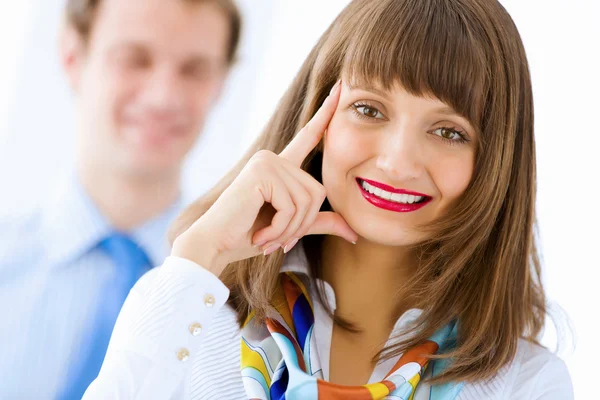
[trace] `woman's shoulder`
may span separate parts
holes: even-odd
[[[507,398],[557,400],[566,400],[573,399],[573,390],[570,375],[564,361],[546,348],[524,339],[519,339],[516,355],[512,361],[501,369],[491,380],[466,386],[464,392],[460,397],[461,400],[480,399],[502,399]]]
[[[559,357],[547,349],[541,346],[524,339],[520,339],[518,346],[518,353],[520,353],[520,358],[517,365],[513,367],[515,376],[512,393],[517,394],[529,395],[523,398],[563,399],[567,400],[573,398],[573,387],[568,369],[564,361]],[[521,398],[517,396],[514,398]]]

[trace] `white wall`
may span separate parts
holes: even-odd
[[[15,78],[18,74],[17,67],[26,49],[22,44],[23,40],[26,36],[32,20],[33,5],[31,0],[23,0],[18,6],[9,8],[7,4],[0,5],[0,49],[2,49],[2,60],[0,63],[0,91],[3,95],[0,98],[0,147],[1,149],[8,135],[8,129],[4,129],[8,119],[2,116],[3,110],[7,110],[12,104],[15,91]]]
[[[538,213],[543,249],[546,288],[550,298],[563,307],[571,319],[576,337],[575,352],[570,354],[568,344],[561,354],[566,360],[573,378],[577,398],[595,398],[593,366],[600,355],[596,344],[599,325],[596,318],[600,301],[598,286],[600,263],[597,253],[599,239],[600,211],[597,204],[600,163],[600,125],[596,120],[600,107],[600,79],[598,75],[600,60],[600,27],[597,22],[600,15],[600,1],[534,1],[504,0],[504,4],[520,30],[530,62],[534,92],[538,165]],[[544,339],[549,344],[554,336],[551,331]]]
[[[571,318],[577,337],[575,351],[569,342],[559,353],[567,362],[575,384],[576,398],[589,398],[596,392],[593,377],[595,361],[600,356],[597,343],[598,288],[600,263],[596,249],[599,238],[600,209],[597,205],[600,164],[600,124],[596,119],[600,108],[598,67],[600,60],[600,2],[593,0],[502,0],[521,32],[529,58],[534,84],[539,181],[538,209],[545,266],[545,281],[550,299],[561,305]],[[0,64],[0,210],[11,212],[43,197],[49,181],[72,162],[73,112],[70,97],[55,57],[55,36],[63,0],[22,0],[0,3],[0,45],[2,60]],[[189,193],[201,194],[228,169],[265,123],[272,109],[316,40],[348,0],[302,0],[244,0],[239,2],[245,14],[246,34],[242,47],[242,60],[231,79],[221,105],[215,112],[200,142],[187,163],[184,184]],[[544,338],[544,343],[552,345],[555,332],[549,331]]]

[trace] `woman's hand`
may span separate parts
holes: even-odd
[[[338,81],[317,113],[279,155],[262,149],[252,157],[238,176],[205,214],[174,241],[172,255],[186,258],[201,265],[218,276],[229,263],[261,254],[267,255],[282,247],[286,253],[306,234],[334,234],[352,242],[357,241],[357,235],[338,213],[318,211],[326,197],[325,187],[300,168],[304,159],[320,141],[337,107],[341,85]]]

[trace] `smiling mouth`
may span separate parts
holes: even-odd
[[[401,189],[397,189],[381,183],[357,177],[356,182],[361,194],[365,200],[375,207],[389,211],[404,213],[416,211],[428,205],[433,199],[433,198],[424,194]]]
[[[368,181],[357,177],[357,182],[364,191],[382,200],[405,205],[422,204],[431,200],[431,197],[423,194],[402,190],[387,190],[381,186],[387,186],[372,181]]]

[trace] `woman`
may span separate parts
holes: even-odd
[[[163,399],[385,399],[479,399],[483,398],[572,399],[571,381],[564,363],[537,343],[547,312],[534,236],[535,160],[531,83],[523,46],[513,21],[499,3],[489,0],[355,0],[342,12],[313,49],[264,132],[246,156],[213,190],[187,209],[175,226],[173,252],[161,268],[149,272],[133,289],[121,313],[101,373],[84,398]]]

